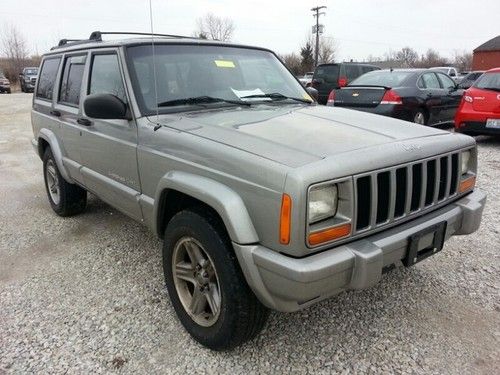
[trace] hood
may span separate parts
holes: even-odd
[[[240,149],[291,167],[298,167],[328,157],[359,149],[415,138],[449,134],[441,130],[430,128],[391,118],[362,112],[333,107],[293,105],[287,106],[259,105],[252,107],[183,113],[182,117],[169,115],[160,116],[159,121],[164,125]]]

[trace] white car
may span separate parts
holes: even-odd
[[[432,67],[431,70],[436,70],[444,73],[451,77],[457,84],[459,80],[459,77],[457,69],[454,67]]]
[[[299,78],[299,80],[303,86],[305,86],[310,83],[311,83],[313,76],[314,72],[306,72],[303,77]]]

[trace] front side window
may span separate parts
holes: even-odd
[[[189,110],[189,104],[166,106],[163,103],[204,96],[226,100],[248,100],[244,96],[255,95],[260,96],[277,93],[290,97],[303,98],[307,95],[304,89],[277,58],[273,53],[264,50],[221,46],[179,45],[166,45],[156,44],[155,49],[155,69],[153,69],[152,45],[131,46],[127,50],[127,60],[136,97],[143,114],[154,114],[157,108],[161,112]],[[262,99],[252,99],[252,102],[270,101]],[[286,103],[285,99],[278,103]]]
[[[112,54],[102,54],[94,55],[92,65],[90,76],[90,82],[88,90],[88,94],[111,94],[116,96],[126,103],[127,102],[124,85],[122,79],[117,55],[114,53]]]
[[[44,60],[42,66],[40,75],[38,79],[38,85],[36,95],[37,98],[52,100],[53,96],[53,92],[56,78],[61,58],[59,56],[54,58],[48,58]]]
[[[60,90],[59,101],[63,103],[75,106],[78,106],[80,99],[81,88],[86,58],[86,55],[82,55],[67,57],[65,61]]]

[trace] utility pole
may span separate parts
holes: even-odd
[[[316,33],[316,38],[315,59],[315,66],[319,65],[318,64],[319,54],[319,38],[320,30],[319,19],[320,15],[324,15],[326,13],[324,12],[320,12],[321,9],[325,9],[328,7],[324,6],[317,6],[319,7],[312,8],[311,11],[313,11],[313,15],[316,19],[316,24],[313,28],[315,33]]]

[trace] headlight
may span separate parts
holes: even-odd
[[[338,194],[338,190],[337,185],[329,185],[325,186],[320,186],[311,188],[309,192],[309,198],[308,217],[309,223],[313,223],[333,216],[335,215],[337,208]]]
[[[470,170],[469,165],[471,154],[471,152],[469,151],[465,151],[461,153],[461,173],[462,175],[467,173]]]

